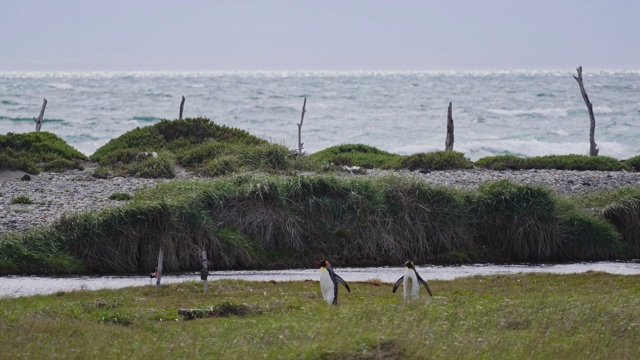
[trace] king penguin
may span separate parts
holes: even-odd
[[[324,260],[317,263],[320,267],[320,284],[321,290],[323,297],[328,304],[333,305],[337,305],[338,301],[338,283],[343,284],[350,293],[350,289],[347,283],[339,276],[335,273],[331,265],[328,260]]]
[[[405,274],[396,281],[393,288],[393,293],[395,293],[398,288],[402,283],[404,287],[404,300],[411,300],[419,298],[419,292],[420,284],[424,284],[430,296],[432,296],[432,293],[426,281],[422,279],[420,275],[417,272],[412,261],[407,261],[403,264],[407,267],[406,268]]]

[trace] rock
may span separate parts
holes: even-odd
[[[31,179],[30,175],[26,174],[22,176],[21,180],[24,181],[31,181]]]

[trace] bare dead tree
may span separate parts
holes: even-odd
[[[454,127],[452,115],[452,102],[450,102],[448,107],[447,126],[447,132],[445,144],[445,151],[453,151],[454,137]]]
[[[303,151],[303,144],[301,140],[301,129],[303,124],[304,116],[306,112],[306,98],[305,96],[303,106],[302,108],[301,119],[300,123],[296,124],[298,125],[298,155],[302,155]]]
[[[47,102],[46,98],[43,98],[43,102],[39,116],[37,119],[35,117],[33,118],[36,123],[36,132],[39,132],[41,129],[43,118]]]
[[[599,152],[599,148],[598,148],[594,138],[595,134],[595,119],[592,104],[589,99],[583,84],[582,71],[582,66],[580,66],[576,69],[578,76],[573,76],[578,83],[580,88],[583,99],[587,107],[590,119],[590,156],[597,156]]]
[[[182,120],[184,105],[185,101],[185,97],[183,95],[182,98],[180,106],[179,115],[179,119]]]

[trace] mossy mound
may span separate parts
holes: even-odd
[[[436,151],[438,152],[422,153],[418,153],[400,158],[394,163],[393,168],[398,169],[421,170],[441,170],[464,169],[473,168],[473,164],[463,153],[451,151]]]
[[[637,155],[637,156],[630,158],[624,161],[624,164],[629,167],[629,169],[636,172],[640,171],[640,155]]]
[[[612,157],[600,156],[591,156],[570,154],[568,155],[552,155],[523,158],[511,155],[501,155],[485,157],[475,162],[476,166],[493,170],[516,169],[545,169],[568,170],[576,170],[583,171],[587,170],[602,171],[612,171],[629,170],[631,166]]]
[[[82,162],[87,160],[87,157],[74,148],[70,146],[63,140],[54,134],[47,132],[31,132],[29,133],[8,133],[5,135],[0,135],[0,169],[19,170],[32,174],[38,174],[42,171],[48,171],[61,172],[67,169],[83,169]]]
[[[245,131],[217,124],[205,118],[191,118],[179,120],[163,120],[154,125],[132,130],[109,142],[94,153],[90,159],[101,163],[95,175],[99,177],[124,176],[155,177],[174,178],[176,163],[202,175],[216,176],[243,170],[283,170],[289,168],[293,155],[288,149],[251,135]]]
[[[360,144],[345,144],[328,148],[310,155],[309,158],[318,162],[340,166],[359,166],[365,168],[374,168],[389,169],[393,167],[393,163],[404,156],[384,151],[371,146]]]

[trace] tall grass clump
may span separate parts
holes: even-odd
[[[41,171],[55,171],[59,172],[69,169],[83,169],[81,162],[87,160],[86,156],[67,144],[66,142],[54,134],[46,132],[17,133],[8,133],[4,135],[0,135],[0,169],[20,170],[32,174],[37,174]]]
[[[88,270],[103,272],[145,272],[154,269],[160,247],[164,249],[164,268],[168,271],[187,271],[200,269],[200,252],[205,249],[211,256],[210,265],[212,269],[310,267],[318,258],[327,258],[342,266],[397,265],[408,259],[421,263],[463,261],[550,261],[612,259],[628,256],[639,249],[637,244],[622,239],[616,227],[605,219],[584,211],[580,202],[555,196],[548,189],[531,185],[518,185],[503,181],[484,185],[476,191],[464,191],[432,186],[413,178],[398,176],[356,178],[324,175],[286,176],[244,174],[207,180],[177,181],[142,190],[130,201],[117,208],[65,216],[48,228],[48,242],[53,241],[59,249],[81,260]],[[617,216],[624,223],[633,215],[633,206],[628,212]]]
[[[557,254],[562,247],[562,232],[555,211],[555,204],[550,190],[538,186],[528,185],[516,185],[508,181],[504,180],[481,186],[476,194],[470,195],[470,210],[474,217],[474,221],[477,232],[478,243],[493,251],[497,252],[494,256],[506,258],[514,258],[524,260],[550,260]]]
[[[62,234],[49,228],[35,228],[23,234],[9,233],[0,239],[0,275],[21,274],[56,274],[79,273],[86,270],[83,259],[79,257],[74,257],[67,251],[66,242],[61,236]]]
[[[603,218],[615,226],[626,243],[630,246],[631,250],[635,256],[640,255],[640,195],[630,196],[615,202],[607,206],[603,210]]]
[[[339,166],[358,166],[369,169],[373,168],[390,169],[395,161],[403,156],[391,153],[378,149],[374,147],[361,144],[344,144],[342,145],[334,146],[314,153],[308,156],[312,159],[321,163],[332,164]]]
[[[473,163],[461,152],[449,151],[436,151],[438,152],[422,153],[418,153],[397,159],[392,167],[396,169],[423,170],[441,170],[464,169],[468,169],[473,167]]]
[[[485,246],[489,251],[496,251],[496,257],[513,260],[528,261],[609,259],[623,254],[619,235],[611,224],[578,208],[575,203],[560,200],[551,194],[551,190],[536,185],[516,185],[506,180],[482,185],[476,193],[472,193],[469,197],[471,211],[476,229],[477,243]]]

